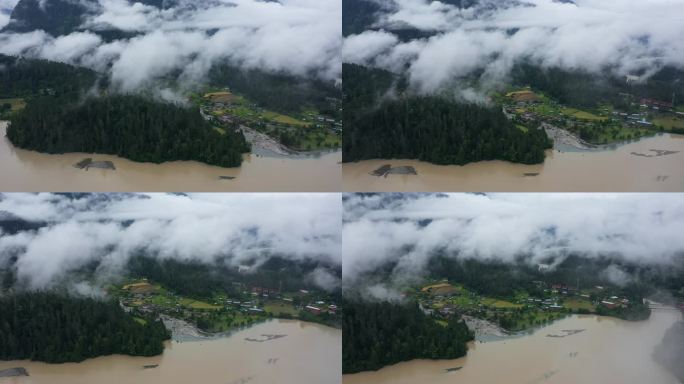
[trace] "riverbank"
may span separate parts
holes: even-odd
[[[466,383],[471,384],[503,382],[526,383],[541,383],[546,381],[561,384],[583,382],[640,384],[647,382],[674,384],[680,383],[671,373],[654,361],[652,354],[667,330],[676,322],[681,320],[681,314],[676,311],[655,311],[649,320],[632,322],[606,317],[591,315],[573,315],[520,336],[484,343],[474,342],[469,344],[468,354],[464,358],[443,361],[415,360],[386,367],[378,371],[343,376],[343,383],[348,384],[372,383],[377,384],[410,384],[422,382],[440,384]]]
[[[617,146],[609,150],[569,151],[547,150],[544,163],[533,165],[516,164],[502,161],[483,161],[462,166],[452,165],[436,165],[415,160],[389,159],[366,160],[342,165],[343,190],[347,192],[441,192],[447,190],[467,192],[489,191],[497,192],[676,192],[684,190],[684,142],[684,136],[666,133]],[[370,174],[386,164],[415,168],[417,175],[390,174],[385,177],[377,177]],[[667,155],[646,157],[634,154],[652,154],[667,153]]]
[[[244,135],[246,140],[250,143],[252,150],[252,154],[259,156],[285,158],[304,158],[321,156],[323,154],[336,151],[327,149],[323,150],[299,151],[288,147],[282,144],[272,137],[247,126],[240,126],[240,129]]]
[[[123,192],[154,191],[217,192],[224,191],[247,192],[292,192],[305,190],[312,192],[340,192],[341,152],[337,151],[301,157],[270,157],[246,154],[241,167],[223,168],[190,161],[178,161],[159,164],[135,162],[115,156],[81,153],[51,155],[15,148],[5,136],[6,122],[0,122],[0,177],[4,192],[54,191],[61,192],[77,190],[87,192]],[[87,171],[73,167],[87,158],[92,158],[100,162],[111,162],[117,170],[92,168]]]
[[[50,364],[28,361],[0,361],[0,370],[16,367],[24,367],[31,376],[0,379],[0,383],[25,384],[116,384],[123,383],[183,384],[201,379],[202,383],[213,384],[239,383],[260,384],[275,383],[295,384],[308,383],[339,384],[341,368],[341,330],[292,320],[269,320],[238,331],[227,337],[204,339],[188,342],[168,341],[163,355],[151,357],[107,356],[87,360],[81,363]],[[288,335],[263,342],[252,342],[246,339],[263,339],[265,335],[284,335]]]

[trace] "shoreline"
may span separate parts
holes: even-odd
[[[251,156],[279,159],[289,159],[294,160],[315,158],[323,155],[341,151],[341,148],[326,149],[322,149],[310,151],[297,151],[284,146],[269,136],[247,127],[241,126],[241,130],[246,129],[264,137],[259,139],[262,144],[257,146],[257,151],[255,151],[253,146],[251,151],[243,153],[243,163],[249,160],[250,155]],[[15,149],[37,153],[43,155],[83,155],[85,160],[88,156],[97,157],[103,157],[108,156],[138,164],[147,165],[164,165],[185,162],[196,163],[205,166],[228,170],[238,170],[243,166],[227,167],[206,163],[196,160],[171,160],[159,162],[139,161],[113,154],[93,152],[70,152],[50,153],[29,149],[17,147],[7,138],[6,130],[9,125],[9,121],[5,120],[0,120],[0,136],[8,140],[12,148]],[[252,141],[248,141],[252,146]],[[96,163],[98,159],[93,159]]]

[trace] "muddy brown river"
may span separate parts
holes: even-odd
[[[656,345],[660,344],[667,329],[682,316],[677,310],[654,310],[649,320],[638,322],[628,322],[612,318],[593,316],[572,316],[537,330],[531,335],[496,341],[471,343],[467,356],[461,359],[438,361],[415,360],[386,367],[376,372],[368,372],[344,376],[343,384],[367,384],[466,383],[470,384],[489,383],[531,384],[542,383],[570,384],[575,383],[601,383],[642,384],[646,383],[675,384],[680,383],[672,374],[653,360],[652,354]],[[584,330],[574,334],[563,330]],[[445,369],[463,367],[459,370],[449,372]],[[548,337],[548,335],[559,335],[570,334],[564,337]]]
[[[159,164],[135,162],[111,155],[76,153],[53,155],[20,149],[13,146],[5,136],[6,122],[0,122],[0,190],[4,192],[20,191],[29,192],[33,191],[136,192],[200,191],[285,192],[297,191],[308,192],[339,192],[341,187],[340,176],[341,151],[337,151],[301,158],[257,156],[253,154],[245,155],[241,168],[223,168],[190,161],[178,161]],[[96,169],[82,170],[72,166],[85,158],[92,158],[97,161],[111,161],[117,170]],[[234,179],[220,179],[221,176],[234,177]]]
[[[548,150],[545,163],[537,165],[524,165],[498,161],[489,161],[473,163],[462,166],[442,166],[414,160],[371,160],[344,164],[342,168],[343,191],[391,192],[414,192],[418,191],[437,192],[453,191],[474,192],[480,191],[495,192],[533,191],[582,192],[609,192],[684,191],[684,135],[663,134],[622,145],[610,150],[592,151],[568,151]],[[413,166],[419,175],[401,175],[393,174],[386,177],[376,177],[368,174],[384,164],[395,166]],[[678,151],[678,153],[662,154],[652,150]]]
[[[272,320],[238,332],[228,337],[206,341],[168,342],[163,355],[149,358],[141,357],[113,356],[90,359],[78,364],[70,363],[57,365],[25,361],[0,361],[0,370],[13,367],[25,367],[30,376],[26,377],[0,378],[0,384],[135,384],[141,383],[176,384],[200,383],[205,384],[269,384],[273,383],[298,384],[335,384],[341,382],[341,330],[299,321]],[[264,339],[263,334],[278,334],[284,337],[262,342],[249,341],[244,338]],[[146,369],[142,366],[156,364],[156,368]]]

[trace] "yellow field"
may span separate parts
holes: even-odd
[[[151,284],[147,282],[137,282],[139,283],[134,283],[125,285],[121,288],[124,290],[128,290],[134,293],[141,293],[154,292],[158,290],[158,288]]]
[[[423,292],[427,292],[432,289],[432,290],[441,288],[450,287],[452,286],[448,283],[438,283],[440,284],[435,284],[423,287],[421,290]]]
[[[459,287],[455,287],[448,283],[440,283],[424,287],[420,290],[423,292],[428,292],[433,295],[442,295],[456,293],[459,291]]]
[[[204,98],[209,99],[215,102],[219,102],[228,103],[234,101],[235,97],[232,93],[225,91],[227,92],[216,92],[208,93],[203,96]]]
[[[24,99],[20,98],[13,98],[9,99],[0,99],[0,105],[6,104],[10,104],[12,109],[10,110],[15,111],[23,109],[26,105]]]
[[[574,117],[578,119],[587,120],[602,121],[607,120],[607,117],[601,117],[585,111],[579,110],[572,108],[565,108],[560,111],[565,115]]]

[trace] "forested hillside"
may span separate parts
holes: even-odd
[[[19,58],[0,54],[0,99],[20,97],[29,97],[35,95],[52,95],[60,97],[72,97],[80,92],[93,86],[97,77],[96,73],[88,69],[76,67],[66,64],[44,60]]]
[[[240,166],[242,159],[242,154],[250,150],[242,134],[231,129],[226,129],[224,134],[215,130],[202,118],[197,109],[187,108],[172,104],[154,101],[140,96],[119,95],[90,98],[80,103],[68,103],[53,97],[41,97],[29,103],[23,111],[13,116],[6,136],[18,147],[47,153],[90,152],[118,155],[136,161],[160,163],[164,161],[183,160],[192,160],[225,167]]]
[[[94,357],[113,354],[122,354],[140,356],[150,356],[162,353],[164,348],[163,341],[171,337],[160,321],[148,320],[143,324],[124,312],[115,301],[102,301],[86,298],[76,298],[47,293],[22,293],[14,295],[0,296],[0,360],[28,359],[53,363],[77,362]]]
[[[384,366],[413,359],[452,359],[464,356],[467,351],[466,342],[473,339],[473,335],[468,329],[465,323],[455,318],[450,319],[446,325],[439,324],[431,317],[423,313],[415,302],[407,304],[396,304],[385,302],[368,302],[347,300],[344,305],[343,336],[343,373],[352,373],[369,370],[377,370]]]
[[[316,269],[326,267],[314,261],[303,261],[295,262],[276,257],[269,258],[258,269],[258,273],[239,273],[237,268],[216,264],[210,264],[190,261],[162,260],[144,256],[138,256],[131,259],[127,266],[130,274],[134,277],[147,278],[160,283],[181,294],[193,297],[204,298],[212,297],[218,291],[228,292],[238,294],[241,289],[233,283],[240,283],[280,289],[286,291],[296,291],[303,288],[310,289],[320,289],[306,277]],[[328,270],[332,273],[341,276],[341,271]]]
[[[333,84],[314,79],[303,79],[283,74],[273,74],[254,69],[250,70],[240,68],[227,64],[213,66],[209,75],[211,84],[220,87],[228,86],[232,91],[245,96],[264,108],[284,113],[298,113],[307,108],[312,108],[325,115],[336,117],[340,113],[331,108],[331,104],[326,98],[340,98],[340,90]]]
[[[343,140],[343,161],[352,161],[379,158],[389,159],[393,158],[416,159],[438,164],[464,164],[477,161],[497,159],[528,164],[541,163],[544,159],[544,150],[550,147],[550,143],[544,131],[535,129],[522,130],[506,118],[498,107],[456,102],[438,96],[415,96],[402,93],[398,98],[381,98],[392,83],[392,76],[385,71],[344,64],[343,68],[345,109],[344,114],[345,128]]]
[[[575,70],[568,70],[555,67],[545,68],[529,63],[521,63],[512,70],[512,82],[517,85],[528,86],[545,93],[562,103],[571,106],[581,108],[594,108],[602,104],[610,104],[620,109],[628,109],[631,102],[639,102],[639,98],[651,98],[671,102],[674,94],[675,104],[679,106],[684,99],[684,80],[684,71],[670,67],[665,67],[644,81],[627,82],[625,77],[617,76],[609,72],[598,74]],[[631,94],[632,99],[624,97]]]
[[[95,0],[82,0],[78,1],[62,0],[20,0],[11,13],[10,22],[2,31],[24,33],[38,30],[42,30],[53,36],[67,35],[77,31],[84,30],[83,26],[87,15],[100,7],[99,3]],[[103,30],[99,29],[92,31],[98,34],[106,40],[129,37],[135,34],[113,29]],[[138,0],[129,2],[132,4],[136,2],[159,8],[163,6],[163,0]]]

